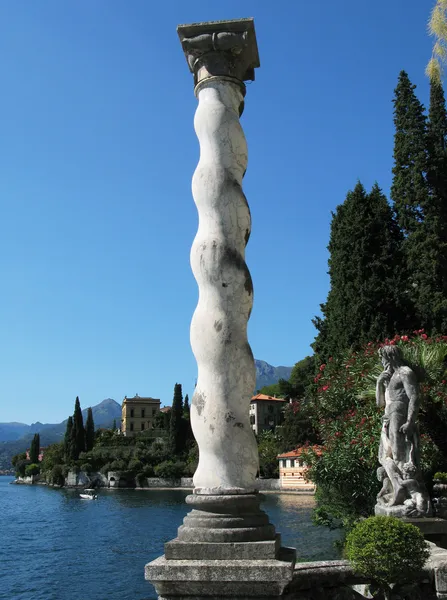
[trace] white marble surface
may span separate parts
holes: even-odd
[[[192,428],[199,447],[199,464],[194,477],[195,488],[219,489],[220,493],[240,488],[248,491],[253,489],[258,466],[257,446],[249,421],[249,404],[255,385],[255,369],[253,356],[247,338],[247,322],[252,308],[253,292],[251,278],[245,262],[245,247],[250,234],[251,220],[249,208],[242,189],[242,181],[247,165],[247,145],[239,120],[239,109],[243,100],[241,89],[238,85],[226,80],[213,79],[203,83],[198,92],[198,105],[194,123],[200,146],[200,160],[193,177],[192,189],[199,216],[199,227],[191,251],[191,266],[199,288],[199,301],[191,323],[191,344],[198,366],[198,379],[191,407]]]

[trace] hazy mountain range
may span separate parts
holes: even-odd
[[[32,439],[35,433],[40,433],[41,446],[45,446],[62,440],[66,429],[67,419],[57,424],[45,424],[38,422],[29,425],[17,422],[0,423],[0,470],[10,468],[10,460],[12,456],[29,448]],[[278,382],[280,378],[289,379],[292,368],[283,366],[275,367],[262,360],[255,360],[256,372],[256,391],[263,387]],[[92,407],[95,428],[106,427],[111,427],[115,418],[118,424],[121,418],[121,405],[113,399],[109,398]],[[87,415],[87,409],[83,409],[84,422]]]

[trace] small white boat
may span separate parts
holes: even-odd
[[[95,490],[93,489],[86,489],[85,488],[84,493],[79,494],[80,498],[85,499],[92,500],[96,500],[98,497],[96,493],[95,495]]]

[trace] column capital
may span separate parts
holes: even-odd
[[[255,77],[254,69],[260,66],[256,37],[253,18],[246,18],[237,20],[204,22],[177,26],[177,30],[190,71],[194,74],[194,84],[199,87],[202,82],[213,78],[234,79],[245,89],[243,82],[249,80],[253,81]]]

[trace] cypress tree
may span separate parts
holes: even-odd
[[[183,401],[182,388],[181,384],[176,383],[174,387],[174,394],[171,412],[170,427],[170,443],[171,451],[175,454],[180,454],[184,448],[184,441],[183,436],[184,432],[183,423]]]
[[[349,348],[356,348],[364,343],[392,336],[397,332],[408,330],[408,312],[405,295],[401,292],[399,247],[401,235],[394,219],[390,205],[376,183],[368,195],[360,181],[352,192],[348,193],[345,202],[337,207],[332,219],[329,247],[330,255],[329,261],[330,289],[326,303],[322,307],[323,316],[312,321],[319,332],[313,346],[315,352],[324,360]]]
[[[86,452],[92,449],[94,445],[94,437],[95,433],[93,416],[91,407],[88,408],[85,430],[85,440]]]
[[[393,180],[391,188],[391,197],[399,226],[406,237],[412,234],[416,229],[423,217],[423,208],[427,200],[427,184],[425,176],[427,166],[426,145],[426,119],[423,106],[414,93],[416,86],[410,82],[408,75],[405,71],[401,71],[395,91],[394,103],[394,122],[395,126]]]
[[[76,397],[73,419],[72,437],[74,450],[74,459],[77,460],[80,453],[85,451],[85,432],[82,413],[80,406],[79,398]]]
[[[69,416],[67,422],[66,430],[64,438],[64,454],[66,462],[69,462],[74,459],[75,451],[74,453],[73,432],[73,420],[72,416]]]
[[[440,82],[432,80],[430,88],[430,99],[429,118],[427,130],[427,168],[428,198],[423,207],[424,218],[415,237],[415,255],[418,251],[420,269],[415,278],[417,296],[417,305],[422,327],[431,332],[443,333],[447,332],[447,113],[445,103],[444,91]]]
[[[31,443],[29,455],[31,463],[35,463],[36,465],[39,461],[40,447],[40,437],[39,433],[35,433],[33,439]]]
[[[115,432],[117,428],[116,419],[114,419],[112,427],[112,431],[114,431]]]
[[[191,419],[190,418],[190,414],[189,397],[187,393],[185,396],[183,407],[183,417],[187,420]]]

